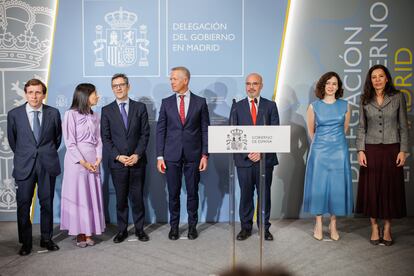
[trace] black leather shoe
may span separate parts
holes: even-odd
[[[272,241],[274,240],[273,236],[270,232],[269,230],[266,230],[264,234],[264,239],[268,241]]]
[[[126,230],[122,232],[118,232],[116,236],[113,238],[113,242],[116,243],[120,243],[124,241],[128,236],[128,232]]]
[[[168,238],[171,240],[177,240],[179,237],[179,231],[178,227],[171,227],[170,232],[169,230]]]
[[[251,230],[242,229],[238,234],[237,236],[237,240],[242,241],[242,240],[246,240],[247,238],[251,236]]]
[[[188,232],[188,238],[189,240],[193,240],[197,238],[198,237],[198,233],[195,226],[190,226]]]
[[[19,251],[19,255],[24,256],[29,255],[31,252],[32,248],[31,246],[23,245],[22,245],[21,249]]]
[[[40,247],[45,248],[49,251],[55,251],[59,250],[59,247],[51,240],[41,240],[40,243]]]
[[[143,242],[149,241],[149,236],[143,231],[145,230],[136,230],[135,235],[137,236],[138,240],[142,241]]]

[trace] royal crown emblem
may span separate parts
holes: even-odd
[[[138,30],[134,28],[134,24],[137,22],[138,18],[137,14],[127,11],[120,7],[119,10],[105,14],[104,18],[105,22],[111,27],[104,30],[103,25],[97,25],[95,29],[95,36],[94,44],[95,48],[94,52],[95,56],[95,67],[101,67],[105,66],[105,61],[110,65],[116,67],[125,67],[133,65],[137,63],[137,56],[139,51],[139,57],[138,66],[143,67],[148,67],[149,65],[147,57],[149,53],[148,47],[149,41],[147,38],[147,34],[148,30],[146,25],[140,25]]]
[[[44,7],[36,7],[19,0],[12,0],[4,1],[0,1],[0,68],[10,68],[29,69],[38,68],[42,63],[43,58],[48,55],[51,48],[51,41],[49,37],[53,26],[53,13],[51,9]]]
[[[229,133],[227,136],[226,142],[227,150],[247,150],[247,135],[243,133],[243,130],[235,128],[230,131],[230,135]]]

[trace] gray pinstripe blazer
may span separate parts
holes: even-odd
[[[371,100],[367,105],[360,105],[359,124],[356,141],[357,151],[365,151],[365,144],[387,144],[400,143],[400,152],[408,152],[408,124],[406,104],[405,98],[403,92],[399,92],[391,96],[385,95],[383,104],[380,107],[375,100]]]

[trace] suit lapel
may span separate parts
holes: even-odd
[[[258,110],[257,117],[256,125],[264,125],[264,123],[263,119],[265,115],[265,103],[263,99],[264,98],[260,98]],[[268,124],[268,122],[265,123]]]
[[[247,114],[246,115],[248,118],[249,125],[253,125],[253,121],[252,119],[250,107],[248,98],[245,98],[242,103],[243,110],[243,114]]]
[[[128,121],[128,125],[127,134],[128,134],[131,127],[132,117],[133,119],[136,109],[135,101],[134,103],[131,99],[129,102],[128,118],[127,121]]]
[[[46,118],[50,118],[49,112],[49,108],[47,106],[43,105],[43,111],[41,125],[39,138],[38,145],[44,136],[49,124],[49,120],[46,120]]]
[[[381,106],[379,105],[378,104],[375,98],[373,98],[370,102],[370,104],[377,108],[378,109],[384,108],[387,105],[391,102],[391,98],[387,95],[384,95],[384,100]]]
[[[22,121],[24,125],[23,127],[27,129],[29,133],[29,138],[30,136],[32,141],[35,145],[36,144],[36,140],[30,124],[28,115],[26,111],[26,105],[29,103],[26,103],[26,104],[22,106],[21,111],[23,113],[22,116]]]
[[[191,117],[193,112],[194,112],[195,106],[196,105],[195,98],[194,94],[190,91],[189,90],[190,95],[190,99],[189,106],[185,120],[185,124],[184,125],[190,120],[187,120]]]
[[[168,102],[168,108],[171,108],[173,114],[176,114],[172,116],[182,125],[180,117],[179,112],[177,105],[177,98],[176,94],[175,94],[171,96],[169,101]]]
[[[124,130],[126,134],[127,130],[127,128],[126,130],[122,117],[122,116],[120,112],[119,107],[116,101],[117,100],[115,100],[112,105],[113,111],[115,115],[115,116],[119,122],[118,122],[122,127]]]
[[[391,101],[391,96],[390,98],[387,94],[386,96],[385,94],[384,99],[382,106],[381,105],[382,108],[389,104]]]

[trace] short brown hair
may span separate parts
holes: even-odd
[[[27,87],[31,86],[35,86],[40,85],[42,86],[42,90],[43,94],[46,94],[47,90],[46,86],[41,80],[37,79],[33,78],[35,79],[29,79],[31,80],[27,81],[24,87],[24,92],[27,93]]]
[[[331,71],[326,73],[321,76],[316,85],[315,90],[315,94],[317,98],[323,99],[325,95],[325,89],[326,83],[330,78],[335,77],[337,78],[338,82],[338,89],[335,94],[335,98],[337,99],[342,97],[343,95],[343,91],[342,82],[339,76],[336,72]]]

